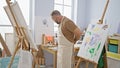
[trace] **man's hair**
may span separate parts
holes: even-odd
[[[57,15],[61,15],[61,14],[58,10],[54,10],[51,14],[51,16]]]

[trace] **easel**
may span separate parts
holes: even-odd
[[[79,57],[79,59],[75,67],[76,68],[78,68],[81,62],[85,60],[86,62],[86,68],[88,68],[89,62],[93,63],[94,64],[94,68],[97,68],[98,64],[97,63],[86,59],[82,57]],[[101,18],[98,23],[99,24],[103,24],[103,20],[108,6],[109,0],[107,0],[107,2],[105,6],[103,14]],[[104,61],[106,65],[105,64],[104,68],[107,68],[107,63],[106,54],[105,52],[103,56],[104,60]],[[105,45],[103,48],[105,49]],[[107,27],[107,26],[106,25],[106,27]]]
[[[11,54],[3,38],[1,34],[0,35],[0,41],[7,55],[7,56],[11,56]]]
[[[18,41],[16,45],[15,50],[13,54],[10,62],[8,66],[8,68],[11,68],[11,66],[13,62],[15,56],[18,50],[22,47],[23,50],[25,50],[29,51],[30,50],[30,46],[27,38],[26,39],[26,35],[23,27],[20,27],[18,23],[12,10],[10,4],[12,4],[10,1],[12,0],[6,0],[6,2],[9,8],[11,14],[15,22],[14,25],[12,22],[11,24],[13,25],[13,29],[14,28],[18,38]]]

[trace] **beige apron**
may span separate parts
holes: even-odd
[[[73,58],[72,60],[73,55],[72,57],[73,53],[73,46],[74,44],[67,40],[64,36],[61,30],[61,24],[62,24],[61,22],[59,29],[59,36],[58,47],[57,60],[57,68],[72,68],[72,62]]]

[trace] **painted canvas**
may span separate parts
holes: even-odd
[[[92,61],[96,63],[98,63],[99,58],[103,48],[105,42],[107,37],[108,27],[107,25],[103,24],[92,23],[90,24],[89,25],[86,32],[81,46],[80,45],[80,49],[78,53],[78,56],[86,59]]]

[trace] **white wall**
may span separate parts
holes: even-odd
[[[33,17],[32,23],[30,23],[34,26],[31,26],[31,27],[34,32],[34,36],[36,44],[41,44],[42,42],[42,34],[53,35],[54,35],[54,25],[52,19],[51,21],[50,13],[53,11],[54,7],[54,0],[32,0],[33,4],[32,2],[33,6],[31,6],[32,12],[31,13],[33,14],[31,18],[32,19]],[[53,55],[49,53],[46,51],[44,51],[44,55],[46,60],[45,61],[46,66],[52,65],[53,63]]]
[[[109,29],[110,34],[115,33],[119,30],[120,30],[120,29],[117,28],[120,28],[120,7],[119,9],[120,4],[120,0],[110,0],[109,8],[107,13],[106,16],[107,23],[111,24],[110,25],[110,31]]]
[[[42,40],[42,34],[53,35],[54,35],[54,28],[53,21],[51,19],[50,14],[51,12],[54,8],[54,0],[35,0],[35,9],[34,13],[35,11],[34,15],[35,13],[34,22],[34,32],[35,40],[36,44],[41,44]],[[45,25],[43,24],[46,23]]]
[[[77,22],[76,23],[80,28],[82,31],[86,26],[86,0],[82,0],[78,0],[77,5],[78,3],[77,8]],[[90,0],[87,0],[88,1]]]
[[[120,24],[119,25],[120,21],[120,7],[119,9],[120,3],[119,5],[120,1],[120,0],[110,0],[108,8],[104,19],[106,23],[110,25],[109,34],[112,34],[117,32],[118,30],[118,28]],[[86,16],[87,20],[86,18],[87,22],[86,20],[87,24],[92,22],[96,22],[101,18],[103,11],[105,5],[107,0],[87,0],[86,3],[86,8],[87,6],[86,11]]]

